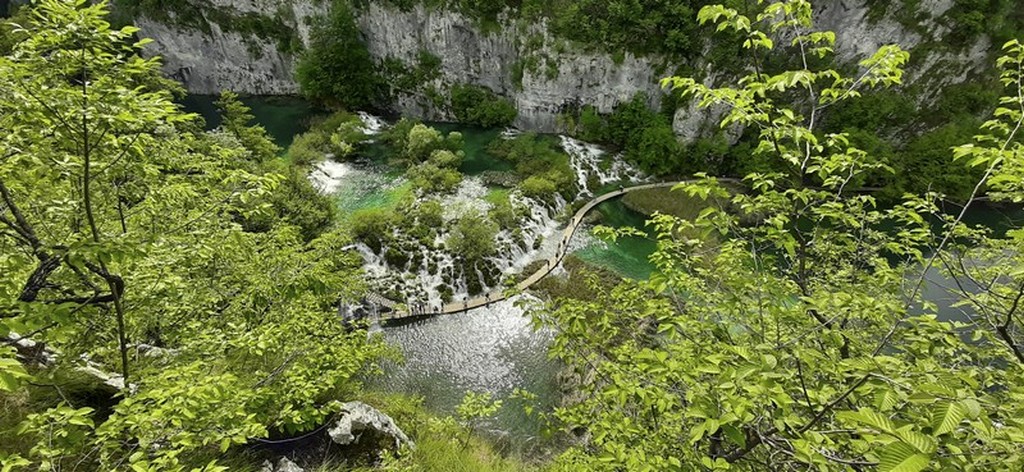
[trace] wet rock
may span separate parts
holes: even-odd
[[[404,444],[414,448],[414,444],[397,425],[392,418],[376,409],[362,402],[347,402],[342,407],[342,415],[332,428],[328,429],[328,434],[334,443],[345,446],[356,445],[370,446],[375,445],[399,450]]]

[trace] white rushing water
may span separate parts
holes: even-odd
[[[315,188],[324,194],[332,194],[337,192],[346,178],[351,175],[354,169],[350,164],[338,162],[328,158],[317,164],[309,176],[309,178]]]
[[[363,125],[363,133],[367,135],[374,135],[378,134],[388,126],[387,122],[381,118],[361,111],[356,113]]]
[[[454,194],[443,197],[440,202],[444,212],[444,219],[447,223],[461,217],[473,215],[478,216],[486,215],[493,205],[485,200],[489,191],[481,178],[477,177],[465,177]]]
[[[367,174],[366,170],[347,162],[336,162],[332,154],[327,154],[322,161],[316,164],[308,177],[316,189],[325,195],[335,194],[353,179],[364,180],[373,180],[371,176]],[[358,112],[357,115],[360,121],[363,133],[368,136],[377,135],[388,126],[387,122],[380,118],[365,112]],[[364,185],[364,187],[373,187],[373,185]]]
[[[565,136],[560,136],[561,146],[570,157],[572,166],[577,176],[577,184],[582,195],[593,196],[596,189],[590,188],[591,177],[595,177],[600,186],[618,182],[627,182],[632,183],[649,181],[649,178],[642,171],[628,163],[619,155],[608,158],[604,149],[597,145],[581,141]]]

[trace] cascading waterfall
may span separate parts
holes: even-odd
[[[519,273],[532,262],[553,257],[557,249],[561,235],[561,223],[555,218],[567,206],[565,201],[559,194],[553,206],[536,200],[525,197],[518,193],[514,193],[509,197],[513,205],[528,209],[527,215],[520,223],[520,230],[518,234],[505,230],[498,234],[499,247],[506,249],[491,259],[504,274],[511,275]]]
[[[309,178],[315,188],[324,194],[332,194],[338,191],[344,181],[354,170],[352,166],[346,163],[340,163],[328,158],[317,164],[309,176]]]
[[[599,146],[581,141],[565,136],[560,136],[562,148],[569,154],[572,166],[577,176],[577,185],[582,195],[593,196],[596,189],[590,188],[591,178],[595,178],[600,185],[605,185],[618,182],[642,182],[650,180],[643,172],[626,162],[620,154],[610,159],[606,159],[606,151]]]
[[[363,133],[367,135],[377,135],[389,124],[383,119],[365,112],[359,111],[357,115],[363,125]]]
[[[515,229],[503,229],[496,237],[497,254],[487,258],[482,266],[466,266],[457,255],[442,249],[451,233],[441,228],[431,244],[397,232],[378,249],[360,243],[355,246],[363,258],[365,273],[376,291],[410,307],[430,311],[441,307],[447,302],[470,298],[470,287],[475,286],[474,293],[486,293],[502,285],[502,278],[520,273],[534,261],[549,259],[555,255],[562,235],[563,224],[558,220],[570,203],[557,194],[549,203],[526,197],[513,189],[509,197],[510,202],[522,216]],[[309,179],[324,193],[337,195],[343,209],[349,212],[379,204],[381,193],[402,184],[404,180],[387,177],[385,171],[367,162],[336,162],[329,158],[316,165]],[[591,198],[598,189],[590,186],[647,180],[643,173],[626,163],[618,156],[610,156],[598,146],[561,135],[561,146],[569,156],[579,190],[577,199]],[[479,177],[466,177],[454,193],[440,199],[445,226],[466,215],[486,216],[492,205],[485,200],[490,190]],[[381,118],[359,111],[363,132],[369,136],[377,135],[389,125]],[[574,238],[571,247],[582,247],[594,242],[585,235]],[[505,140],[520,135],[520,130],[506,129],[501,135]]]

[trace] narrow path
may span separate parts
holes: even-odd
[[[554,255],[546,261],[544,266],[516,286],[516,292],[522,292],[528,289],[548,275],[557,267],[568,253],[568,244],[577,230],[583,223],[585,216],[595,209],[598,205],[631,192],[656,188],[670,188],[680,184],[693,182],[697,180],[682,181],[647,184],[628,187],[601,195],[593,199],[577,211],[563,232],[559,245]],[[369,296],[367,300],[393,309],[392,313],[384,313],[380,315],[380,321],[390,321],[416,317],[460,313],[507,299],[504,289],[497,289],[490,292],[465,301],[453,302],[443,306],[439,312],[433,307],[429,307],[425,310],[412,313],[399,310],[397,303],[374,293]],[[387,302],[377,303],[383,299]]]

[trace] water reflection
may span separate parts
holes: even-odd
[[[557,400],[557,364],[545,355],[551,336],[547,331],[534,331],[528,318],[517,302],[528,300],[521,296],[466,313],[441,316],[383,329],[385,339],[402,350],[405,358],[404,364],[388,366],[386,375],[380,380],[379,387],[385,390],[422,396],[427,407],[443,413],[453,413],[467,391],[490,392],[497,399],[506,398],[518,387],[539,395],[537,409],[553,406]],[[539,436],[541,425],[535,418],[527,417],[518,402],[507,401],[490,428],[509,434],[515,442],[525,442]]]

